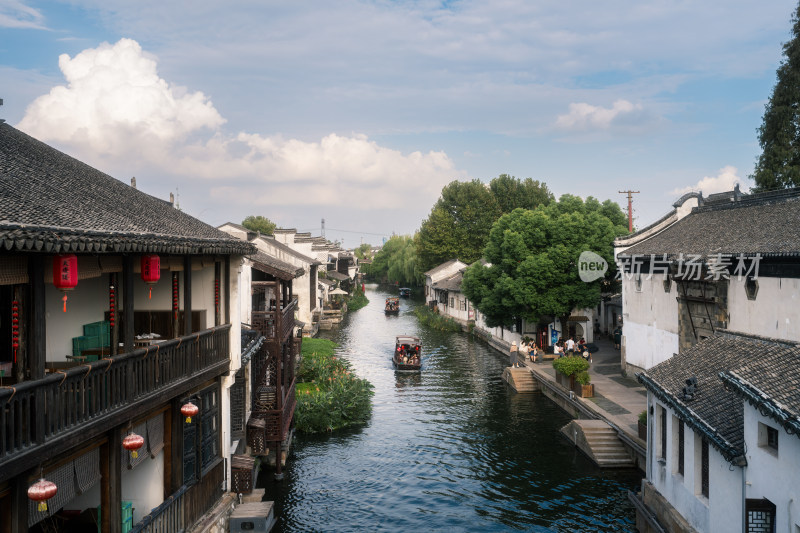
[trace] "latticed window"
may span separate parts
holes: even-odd
[[[245,437],[245,400],[246,390],[245,386],[246,382],[245,369],[244,366],[237,371],[234,384],[230,387],[231,417],[231,439],[241,439]]]
[[[678,424],[678,473],[684,476],[684,460],[685,456],[684,443],[684,434],[685,428],[683,420],[680,420]]]
[[[212,385],[186,401],[191,401],[199,407],[198,416],[194,417],[190,423],[183,422],[183,475],[185,484],[191,483],[199,479],[204,471],[213,464],[219,456],[219,393],[217,385]]]
[[[707,498],[709,497],[709,442],[703,438],[701,446],[701,494]]]
[[[748,533],[773,533],[775,530],[776,506],[768,500],[764,499],[754,500],[756,499],[746,499],[746,519],[747,521],[745,531]]]
[[[666,409],[662,407],[660,410],[660,443],[661,447],[660,452],[660,458],[666,459],[667,447],[667,416]]]

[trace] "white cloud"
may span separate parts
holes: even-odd
[[[699,180],[694,186],[673,189],[672,194],[677,195],[681,195],[690,192],[700,191],[706,196],[711,194],[733,190],[738,183],[743,192],[749,191],[749,187],[742,187],[744,181],[738,175],[738,168],[731,166],[726,166],[719,170],[717,176],[706,176]]]
[[[583,103],[571,103],[567,114],[558,116],[555,124],[556,128],[569,131],[584,132],[598,130],[607,130],[613,127],[633,122],[643,115],[643,107],[639,104],[634,104],[626,100],[616,100],[610,109]]]
[[[23,28],[30,29],[46,29],[43,24],[44,17],[39,10],[28,6],[17,0],[4,0],[0,2],[0,28],[12,28],[19,29]]]
[[[156,59],[144,52],[136,41],[123,39],[113,45],[107,44],[81,52],[73,58],[61,55],[59,65],[68,83],[33,101],[18,127],[37,138],[63,146],[89,163],[139,176],[156,175],[182,180],[183,186],[207,188],[207,197],[218,205],[237,204],[242,208],[285,205],[330,206],[350,205],[354,209],[397,208],[404,205],[423,205],[427,210],[447,182],[467,176],[455,168],[452,160],[442,151],[403,153],[377,144],[363,135],[326,134],[317,142],[283,138],[279,135],[242,132],[232,134],[221,130],[225,120],[204,94],[172,85],[158,76]]]

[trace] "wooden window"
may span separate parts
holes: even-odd
[[[707,498],[709,497],[709,442],[703,438],[701,446],[701,494]]]
[[[192,423],[183,422],[183,470],[184,484],[190,484],[198,480],[204,475],[207,468],[213,466],[220,454],[219,397],[219,386],[215,384],[201,391],[196,395],[185,400],[194,402],[199,408],[198,416],[192,418]]]
[[[759,422],[758,425],[758,446],[768,452],[777,456],[779,445],[779,433],[778,429]]]
[[[660,411],[660,444],[659,457],[664,460],[666,460],[667,442],[667,413],[665,407],[659,407]]]
[[[685,426],[683,420],[679,420],[678,425],[678,461],[677,470],[680,475],[684,475],[684,465],[685,459],[684,438]]]
[[[776,523],[776,507],[773,503],[766,499],[746,499],[746,525],[745,529],[746,533],[771,533],[775,531]]]
[[[246,422],[245,417],[246,405],[245,407],[246,387],[245,366],[237,371],[234,384],[230,387],[230,395],[231,413],[230,417],[231,429],[231,439],[241,439],[245,437],[245,426]]]
[[[778,438],[779,434],[777,429],[767,426],[767,446],[778,452]]]

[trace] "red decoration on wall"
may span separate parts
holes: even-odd
[[[220,294],[219,285],[219,280],[215,278],[215,314],[219,313]]]
[[[179,295],[178,280],[177,276],[173,276],[172,283],[173,310],[174,316],[174,320],[177,320],[178,316],[179,305]]]
[[[184,404],[181,409],[181,413],[186,417],[186,423],[191,423],[191,417],[196,416],[199,411],[199,409],[196,405],[191,402],[187,402],[189,403]]]
[[[67,297],[66,292],[74,289],[78,282],[78,271],[77,256],[73,254],[62,254],[53,258],[53,282],[56,288],[65,292],[63,299],[63,311],[66,312],[66,307]]]
[[[16,365],[17,359],[17,354],[19,346],[19,302],[16,300],[12,300],[12,345],[14,353],[14,362]]]
[[[143,281],[149,285],[151,285],[149,293],[149,298],[152,298],[152,285],[158,282],[160,278],[160,259],[158,255],[152,254],[143,255],[141,259],[141,277]]]
[[[116,309],[115,292],[115,286],[110,284],[109,289],[109,315],[110,329],[115,327],[116,314],[115,309]]]
[[[43,512],[47,511],[47,505],[46,501],[53,497],[57,492],[57,488],[56,484],[48,480],[42,478],[31,486],[29,488],[27,492],[29,499],[39,502],[37,509],[39,512]]]
[[[123,439],[122,444],[125,449],[130,451],[132,459],[138,458],[138,450],[143,446],[144,442],[144,438],[139,435],[134,433],[130,433]]]

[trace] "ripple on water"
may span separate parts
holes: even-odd
[[[635,472],[611,472],[599,470],[557,432],[570,418],[543,396],[514,394],[500,378],[507,358],[478,341],[473,341],[466,335],[433,331],[420,327],[410,309],[416,302],[403,300],[399,317],[384,317],[382,306],[387,293],[368,290],[369,306],[350,314],[339,331],[330,337],[340,344],[336,354],[350,362],[355,372],[375,385],[372,420],[365,427],[319,436],[296,435],[284,482],[274,483],[270,472],[262,471],[258,485],[266,488],[266,498],[275,501],[279,522],[276,531],[554,531],[634,531],[634,512],[626,498],[626,491],[637,486],[641,477]],[[397,333],[420,335],[423,346],[423,373],[396,373],[389,360]]]

